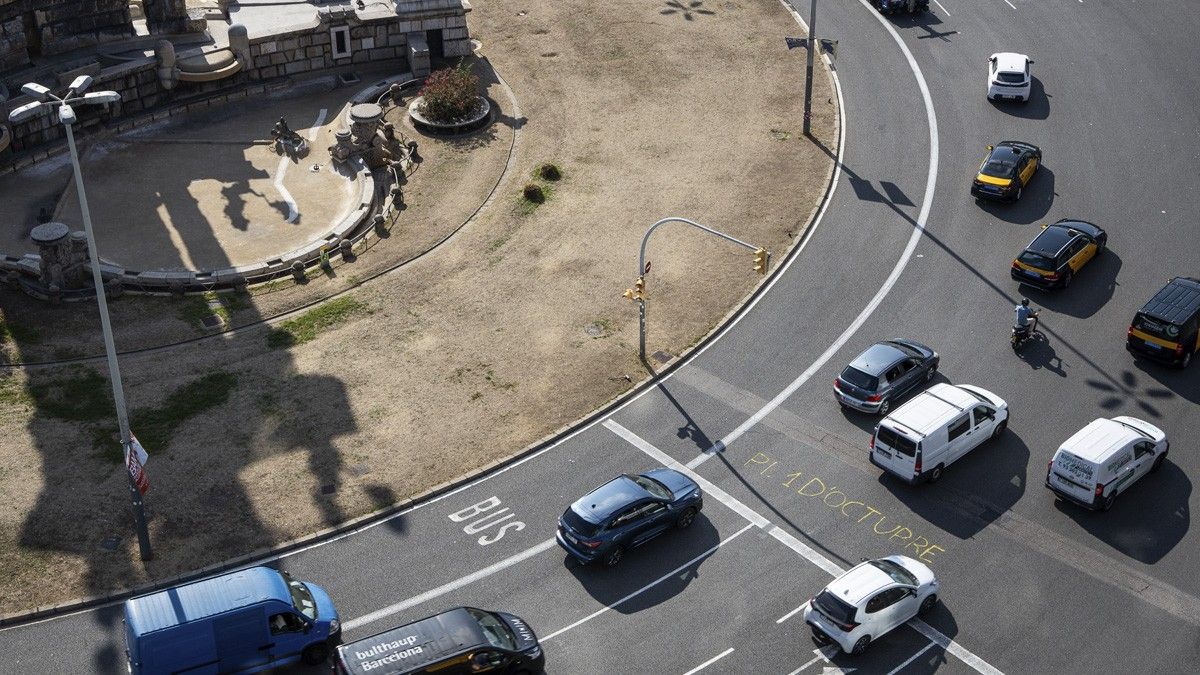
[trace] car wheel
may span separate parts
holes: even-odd
[[[1069,270],[1065,274],[1062,280],[1061,287],[1065,289],[1069,287],[1071,283],[1073,276],[1073,272]]]
[[[927,372],[925,378],[926,382],[931,381],[935,377],[937,370],[937,365],[933,365]]]
[[[614,567],[619,564],[623,556],[623,548],[620,546],[616,546],[603,558],[603,564],[608,567]]]
[[[1156,458],[1149,472],[1156,472],[1160,469],[1164,462],[1166,457],[1167,452],[1163,454]]]
[[[1104,250],[1106,246],[1107,242],[1106,236],[1103,236],[1098,239],[1097,244],[1097,250],[1096,255],[1099,256]]]
[[[1007,420],[1004,420],[995,427],[992,435],[992,439],[996,439],[1000,437],[1004,432],[1007,424]]]
[[[1101,505],[1101,511],[1106,512],[1110,511],[1115,501],[1116,495],[1114,494],[1104,499]]]
[[[885,399],[881,402],[878,413],[882,415],[886,415],[890,409],[890,400]]]
[[[927,480],[930,483],[935,483],[941,478],[944,469],[944,465],[938,464],[930,473]]]
[[[693,522],[696,515],[696,508],[687,508],[680,516],[676,523],[677,527],[681,529],[684,529],[690,526]]]
[[[854,645],[850,653],[854,655],[860,655],[864,653],[868,647],[871,640],[870,636],[862,636]]]
[[[920,604],[919,613],[923,615],[929,613],[936,606],[938,598],[937,598],[936,594],[931,594]]]
[[[324,642],[311,644],[302,651],[302,661],[308,665],[319,665],[325,662],[328,658],[330,651],[328,644]]]
[[[1014,201],[1019,201],[1021,197],[1023,189],[1023,186],[1019,186],[1016,194],[1014,198]]]
[[[1189,365],[1192,358],[1192,352],[1186,352],[1182,359],[1177,365],[1178,369],[1185,369]]]

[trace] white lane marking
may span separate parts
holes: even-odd
[[[1016,10],[1016,7],[1008,0],[1004,0],[1005,3],[1009,5],[1012,9]]]
[[[930,138],[930,146],[926,188],[916,224],[903,252],[889,276],[874,297],[851,324],[817,360],[787,387],[750,418],[686,465],[690,468],[695,468],[726,448],[778,407],[830,360],[849,340],[874,312],[895,285],[910,260],[924,230],[933,201],[938,167],[939,139],[935,113],[929,88],[915,59],[894,28],[864,0],[859,0],[880,22],[891,35],[903,53],[916,79],[924,102]],[[838,86],[839,106],[845,111],[840,86]],[[839,167],[841,162],[843,143],[839,148]],[[843,114],[843,135],[845,123]]]
[[[952,14],[946,9],[944,5],[937,0],[933,0],[942,10],[946,15],[948,17]]]
[[[753,527],[753,524],[747,524],[741,529],[694,558],[650,583],[601,609],[540,639],[544,643],[566,632],[603,614],[661,583],[676,576],[697,562],[711,555],[734,539]]]
[[[693,479],[701,488],[707,497],[715,499],[728,507],[756,526],[765,529],[771,524],[768,520],[706,479],[700,476],[611,418],[603,422],[604,426],[663,465],[681,472]]]
[[[818,653],[814,658],[797,668],[789,673],[788,675],[797,675],[810,666],[819,661],[823,659],[823,656]]]
[[[842,575],[844,569],[774,525],[766,518],[724,491],[718,489],[691,469],[682,465],[633,432],[613,420],[605,420],[604,426],[629,442],[652,458],[689,477],[705,490],[714,489],[712,496],[742,515],[752,524],[765,529],[770,525],[770,534],[794,550],[807,560],[833,576]],[[915,616],[908,624],[944,649],[984,675],[1004,675],[999,670]]]
[[[796,614],[803,610],[807,607],[809,603],[807,601],[795,608],[776,620],[776,623],[779,624],[789,619]],[[803,665],[801,669],[804,667]]]
[[[683,675],[693,675],[733,652],[734,648],[732,647],[696,667],[688,671]]]
[[[274,185],[277,190],[284,200],[288,207],[288,215],[286,222],[291,223],[299,216],[295,199],[282,183],[291,164],[291,158],[285,155],[281,157],[275,173]],[[310,141],[314,141],[317,132],[326,119],[327,109],[321,108],[313,125],[309,130],[308,136]]]
[[[400,612],[465,586],[496,573],[552,548],[556,545],[555,539],[551,538],[504,560],[438,587],[389,606],[354,619],[344,621],[342,625],[345,630],[350,630]]]
[[[932,627],[919,618],[913,618],[907,624],[938,645],[983,675],[1003,675],[1002,672]]]
[[[935,645],[935,643],[931,642],[914,654],[898,666],[889,672],[887,675],[895,675]]]

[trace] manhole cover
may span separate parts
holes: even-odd
[[[653,353],[653,357],[658,361],[665,364],[670,361],[673,357],[671,354],[661,350]]]
[[[101,549],[108,552],[114,552],[119,548],[120,540],[115,537],[109,537],[101,541],[100,546]]]
[[[200,320],[203,326],[208,329],[213,329],[221,327],[224,323],[221,317],[216,315],[209,315]]]
[[[344,73],[338,76],[341,83],[345,85],[354,84],[360,82],[360,78],[356,74],[352,73]]]
[[[598,324],[592,323],[585,326],[584,331],[586,334],[592,337],[600,337],[604,335],[604,328]]]

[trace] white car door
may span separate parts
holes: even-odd
[[[865,610],[871,624],[870,634],[873,640],[877,639],[911,618],[917,614],[916,595],[915,591],[906,587],[897,586],[879,592],[867,602]]]
[[[948,449],[943,463],[947,466],[965,454],[972,448],[971,425],[971,419],[969,413],[964,413],[950,422],[947,428]]]
[[[1154,462],[1157,456],[1154,451],[1156,446],[1154,442],[1149,440],[1143,440],[1135,443],[1133,447],[1133,461],[1135,474],[1131,482],[1135,482],[1148,473]]]
[[[989,439],[994,431],[997,424],[997,410],[990,406],[981,404],[975,406],[971,412],[973,429],[972,430],[972,443],[976,446]]]

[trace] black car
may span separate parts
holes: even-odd
[[[1041,149],[1032,144],[1019,141],[1004,141],[994,146],[988,146],[988,151],[972,184],[971,194],[978,199],[1002,201],[1015,201],[1020,198],[1023,188],[1029,184],[1041,163],[1042,155]]]
[[[671,528],[688,528],[702,507],[702,494],[698,485],[684,474],[668,468],[660,468],[638,475],[622,475],[598,488],[569,506],[560,518],[556,538],[558,544],[572,556],[584,564],[599,559],[607,566],[616,566],[626,550],[639,546]]]
[[[1102,253],[1107,243],[1107,234],[1098,226],[1084,221],[1064,219],[1045,227],[1013,262],[1010,273],[1013,279],[1026,284],[1048,289],[1069,286],[1075,274],[1091,260]]]
[[[840,404],[863,412],[885,414],[889,411],[893,402],[919,385],[932,379],[937,370],[940,358],[937,352],[928,347],[913,341],[896,339],[875,344],[854,359],[833,382],[835,397]]]

